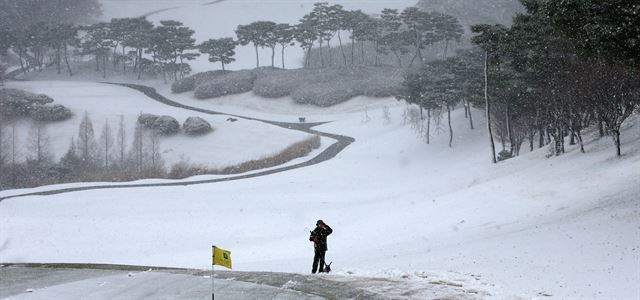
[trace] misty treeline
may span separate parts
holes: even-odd
[[[456,56],[427,63],[421,69],[407,73],[401,94],[398,98],[417,105],[428,120],[435,112],[438,116],[446,110],[449,124],[450,146],[453,139],[450,116],[451,109],[462,102],[467,116],[471,118],[468,108],[472,105],[485,110],[493,162],[519,155],[522,145],[527,142],[530,150],[552,144],[553,154],[558,155],[565,152],[565,138],[572,144],[579,144],[581,151],[586,152],[581,134],[588,127],[596,128],[601,136],[609,135],[613,139],[617,155],[621,156],[620,130],[623,123],[640,105],[640,3],[622,0],[603,1],[593,0],[520,0],[527,12],[515,15],[512,26],[481,24],[472,26],[474,48],[458,52]],[[502,143],[502,150],[496,158],[495,139]]]
[[[107,68],[137,73],[139,79],[143,73],[160,74],[175,80],[182,78],[191,71],[188,62],[205,53],[212,63],[220,62],[224,71],[225,65],[234,61],[236,45],[252,45],[256,52],[256,67],[260,67],[259,49],[271,49],[271,66],[275,67],[276,48],[280,48],[281,68],[285,68],[285,49],[297,43],[305,52],[305,67],[311,67],[314,60],[318,61],[321,67],[332,64],[330,52],[332,42],[337,36],[342,65],[365,64],[364,54],[356,57],[356,53],[364,53],[366,44],[371,45],[376,49],[372,64],[376,66],[380,65],[380,55],[394,55],[399,66],[403,65],[402,56],[412,53],[410,61],[403,63],[411,66],[416,61],[424,62],[422,52],[426,46],[442,42],[445,57],[450,41],[458,41],[464,31],[458,20],[451,16],[435,12],[425,12],[413,7],[401,11],[385,8],[378,17],[372,17],[359,10],[347,11],[340,5],[330,5],[326,2],[314,3],[314,9],[303,17],[298,24],[280,24],[270,21],[258,21],[236,27],[236,36],[208,40],[200,44],[195,44],[194,31],[177,21],[165,20],[156,25],[144,18],[123,18],[87,25],[77,25],[71,20],[33,17],[29,22],[21,21],[22,26],[0,25],[0,55],[10,51],[17,56],[22,71],[41,70],[48,65],[56,66],[59,75],[64,68],[69,75],[74,75],[68,57],[94,56],[96,70],[107,77]],[[10,1],[8,5],[16,13],[28,10],[40,4],[22,4],[18,1]],[[79,10],[87,15],[96,14],[94,10]],[[85,6],[100,10],[90,5],[93,1],[86,0]],[[310,51],[317,45],[317,56]]]
[[[436,55],[441,55],[445,58],[451,51],[451,44],[460,42],[464,30],[458,19],[447,14],[425,11],[415,7],[409,7],[401,11],[394,9],[384,9],[376,16],[368,15],[359,10],[351,11],[346,11],[339,5],[329,6],[325,3],[316,3],[313,12],[304,16],[301,20],[300,28],[309,28],[308,41],[297,40],[306,49],[305,62],[305,67],[316,66],[322,67],[329,66],[367,65],[379,66],[384,64],[399,67],[406,67],[411,68],[417,62],[423,64],[428,60],[425,51],[429,53],[428,57],[432,58]],[[331,42],[338,38],[338,47],[331,48]],[[343,45],[342,34],[349,34],[345,39],[348,43]],[[313,49],[314,41],[319,45]]]
[[[147,129],[137,122],[133,133],[126,132],[123,115],[118,118],[117,124],[113,124],[106,119],[98,133],[89,115],[85,112],[79,125],[77,135],[71,138],[70,147],[59,160],[55,159],[51,148],[50,137],[44,122],[33,122],[26,137],[18,134],[17,122],[0,122],[0,189],[31,187],[51,184],[86,181],[126,181],[144,178],[162,178],[167,176],[160,148],[161,137],[159,131]]]

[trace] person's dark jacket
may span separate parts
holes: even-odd
[[[309,240],[313,242],[314,242],[314,246],[316,251],[326,251],[328,250],[327,243],[327,236],[331,234],[333,231],[326,223],[324,228],[318,227],[315,228],[311,233]]]

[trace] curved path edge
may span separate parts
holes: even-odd
[[[186,181],[162,183],[130,184],[113,184],[94,186],[85,186],[55,189],[44,191],[19,194],[0,197],[0,202],[8,199],[29,196],[43,196],[82,191],[104,189],[127,188],[162,187],[177,186],[184,186],[231,181],[259,177],[274,174],[318,164],[333,158],[356,140],[351,137],[314,130],[311,128],[330,122],[308,123],[294,123],[280,122],[248,117],[199,108],[185,105],[169,99],[158,93],[154,88],[142,85],[123,83],[118,83],[102,82],[105,84],[117,85],[133,89],[143,93],[148,97],[158,102],[174,107],[198,112],[213,115],[226,115],[248,120],[258,121],[287,129],[295,130],[326,137],[337,140],[337,141],[310,160],[296,164],[243,175],[239,175],[222,178],[203,180]]]

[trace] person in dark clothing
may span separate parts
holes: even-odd
[[[315,253],[314,258],[312,269],[312,273],[315,274],[317,270],[321,273],[324,272],[325,260],[325,254],[328,249],[327,244],[327,236],[331,234],[333,230],[321,220],[318,220],[316,224],[316,228],[311,232],[309,240],[314,243],[314,249]]]

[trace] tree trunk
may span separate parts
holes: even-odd
[[[223,72],[224,70],[225,72],[225,66],[224,62],[221,62]]]
[[[26,71],[25,66],[23,62],[23,58],[22,51],[20,48],[18,51],[19,60],[21,68],[22,71],[24,75],[26,75]]]
[[[535,130],[531,129],[529,131],[529,141],[530,151],[531,153],[534,149],[534,144]]]
[[[274,68],[275,66],[275,46],[271,47],[272,51],[271,62],[271,67]]]
[[[544,142],[544,129],[541,127],[539,127],[539,148],[541,148],[545,145]]]
[[[427,131],[426,135],[427,143],[428,145],[430,142],[430,127],[431,113],[431,109],[427,109]]]
[[[107,61],[106,59],[106,55],[104,55],[103,58],[103,78],[106,78],[106,68],[107,70],[106,65]]]
[[[398,55],[397,51],[393,51],[393,53],[398,61],[400,69],[401,68],[403,67],[403,66],[401,57]]]
[[[493,139],[491,124],[490,102],[488,95],[488,52],[485,50],[484,72],[485,82],[484,92],[485,98],[485,105],[487,120],[487,124],[491,147],[492,159],[492,163],[497,163],[495,152],[495,145]]]
[[[322,38],[320,38],[319,43],[319,53],[321,65],[322,68],[324,68],[324,58],[322,50],[323,41]]]
[[[575,139],[575,135],[576,135],[574,130],[570,129],[570,140],[569,145],[574,145],[576,144]]]
[[[466,103],[467,111],[468,109],[468,114],[470,125],[470,129],[474,129],[472,114],[470,104],[468,101],[468,99],[465,99]]]
[[[284,71],[285,67],[285,46],[283,43],[282,47],[281,56],[282,68]]]
[[[117,49],[119,45],[119,43],[116,43],[115,47],[114,45],[113,56],[113,66],[114,70],[116,69],[117,65],[117,58],[116,60],[117,53]]]
[[[312,50],[312,46],[309,46],[308,48],[306,60],[305,66],[308,68],[310,68],[311,58]]]
[[[337,36],[338,34],[339,44],[340,48],[342,56],[343,56],[343,60],[345,67],[347,64],[347,60],[346,55],[343,48],[343,44],[342,44],[340,31],[338,31]]]
[[[254,45],[255,49],[256,59],[256,68],[259,68],[259,60],[258,45]]]
[[[583,141],[581,134],[581,130],[577,130],[576,135],[577,133],[577,139],[580,146],[581,153],[585,153]]]
[[[616,152],[618,157],[621,157],[621,149],[620,132],[618,128],[614,129],[611,129],[610,131],[614,140],[614,141],[616,148]]]
[[[330,39],[327,40],[327,45],[328,61],[328,66],[332,66],[332,54],[331,50]]]
[[[374,66],[379,66],[379,52],[378,54],[379,48],[379,44],[377,40],[375,42],[375,57]]]
[[[56,60],[57,70],[57,74],[61,74],[61,46],[59,43],[56,48]]]
[[[447,57],[447,54],[449,42],[448,38],[447,40],[445,40],[444,58],[446,61]]]
[[[352,37],[351,40],[351,65],[355,64],[354,63],[355,47],[355,41]]]
[[[122,48],[123,52],[122,51],[123,55],[122,57],[123,59],[123,63],[122,61],[123,68],[123,72],[126,72],[126,58],[125,60],[126,54],[126,48],[123,44]]]
[[[509,144],[510,154],[513,155],[514,153],[514,142],[512,133],[511,118],[511,111],[510,106],[507,102],[506,115],[507,129],[507,133]]]
[[[67,67],[69,74],[70,77],[73,76],[72,69],[71,71],[70,65],[68,60],[68,56],[67,45],[65,42],[64,47],[64,55],[65,63]]]
[[[451,124],[451,112],[450,107],[447,103],[446,108],[447,106],[447,114],[449,131],[450,135],[449,145],[450,149],[452,146],[453,136],[453,132]]]

